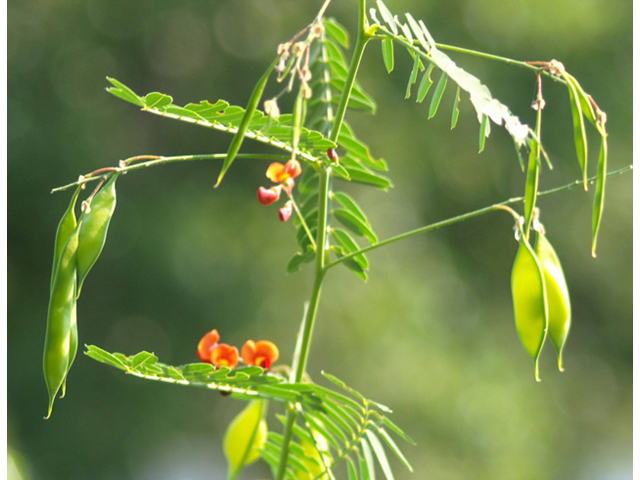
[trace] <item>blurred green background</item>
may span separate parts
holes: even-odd
[[[80,354],[69,377],[67,397],[56,402],[51,420],[43,421],[48,399],[41,368],[54,232],[71,193],[49,194],[50,190],[93,170],[137,154],[177,155],[227,151],[230,135],[146,114],[106,93],[106,75],[117,78],[140,93],[159,91],[173,95],[176,103],[222,98],[241,106],[281,43],[313,19],[321,0],[133,1],[10,0],[8,6],[8,441],[11,457],[26,479],[223,479],[227,470],[220,448],[224,429],[243,404],[212,392],[144,381],[121,374]],[[565,351],[566,372],[557,372],[553,348],[547,343],[541,359],[542,384],[534,381],[531,360],[520,345],[513,324],[509,279],[516,248],[509,215],[491,214],[370,253],[371,273],[366,285],[343,268],[331,271],[324,288],[309,366],[311,376],[320,381],[320,370],[331,372],[369,397],[394,408],[393,418],[419,445],[403,448],[416,473],[411,474],[393,457],[398,479],[632,479],[632,174],[610,178],[597,258],[590,258],[591,195],[578,188],[539,200],[548,234],[562,260],[572,296],[574,324]],[[153,350],[166,364],[196,362],[196,344],[206,331],[217,327],[225,342],[240,345],[248,338],[269,339],[280,345],[283,362],[291,359],[295,334],[310,287],[310,269],[288,276],[283,269],[296,248],[292,225],[279,223],[275,207],[264,208],[255,201],[255,189],[265,184],[266,162],[237,160],[219,190],[211,189],[221,165],[211,162],[164,166],[132,173],[118,180],[118,204],[105,250],[85,284],[78,307],[80,342],[127,354]],[[524,179],[507,133],[495,126],[483,154],[477,155],[478,124],[469,102],[463,102],[457,129],[448,130],[453,89],[446,91],[441,113],[427,123],[427,106],[402,99],[412,62],[406,53],[396,49],[396,71],[387,76],[378,44],[369,45],[361,70],[361,83],[379,102],[376,117],[350,113],[348,119],[376,156],[387,159],[395,187],[386,193],[355,185],[344,187],[361,203],[381,238],[523,194]],[[389,0],[386,5],[395,13],[409,12],[424,21],[438,41],[525,60],[561,60],[607,113],[611,171],[632,162],[632,2],[628,0],[457,0],[453,1]],[[566,88],[546,81],[543,140],[556,168],[542,170],[541,189],[567,184],[579,177]],[[459,64],[481,78],[511,110],[531,125],[535,77],[525,71],[451,54]],[[328,11],[354,32],[356,1],[335,0]],[[243,478],[267,478],[267,467],[256,463]],[[592,134],[592,175],[599,140]],[[264,148],[247,141],[246,152]]]

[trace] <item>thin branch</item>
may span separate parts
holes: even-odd
[[[420,233],[424,233],[433,230],[469,219],[501,208],[506,205],[509,205],[524,201],[524,197],[515,197],[502,202],[454,217],[419,228],[396,236],[367,247],[361,249],[344,256],[326,265],[325,269],[329,269],[353,257],[409,237]],[[538,197],[553,194],[570,189],[583,184],[583,180],[578,180],[566,185],[538,193]],[[612,176],[624,173],[632,169],[633,165],[629,165],[618,170],[608,173],[607,176]],[[590,185],[596,181],[597,175],[587,179]]]
[[[86,183],[104,178],[115,173],[126,173],[131,171],[163,164],[186,161],[209,160],[224,160],[226,153],[220,154],[188,155],[167,157],[147,155],[135,156],[120,162],[120,167],[111,167],[98,175],[86,176],[82,176],[75,182],[59,187],[53,189],[50,193],[55,193]],[[247,153],[243,154],[238,154],[235,158],[247,158],[269,160],[276,160],[287,161],[290,157],[285,155],[271,154]],[[151,158],[152,160],[131,165],[130,163],[147,158]],[[100,172],[104,169],[100,169],[95,172]]]

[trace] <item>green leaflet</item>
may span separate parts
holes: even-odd
[[[572,114],[574,130],[574,140],[579,163],[583,176],[584,187],[587,191],[587,173],[588,151],[587,139],[582,109],[576,86],[572,78],[562,71],[562,76],[565,80],[568,88]]]
[[[486,138],[487,138],[490,132],[489,120],[487,116],[483,115],[480,125],[479,136],[479,154],[484,150]]]
[[[454,129],[457,124],[459,113],[460,92],[460,88],[458,85],[456,94],[454,99],[454,103],[452,113],[451,125],[451,129]]]
[[[367,430],[366,434],[380,465],[387,480],[395,480],[390,466],[383,447],[379,440],[372,430]]]
[[[477,78],[456,65],[446,54],[436,48],[435,42],[422,21],[417,22],[410,14],[406,14],[408,25],[395,21],[405,36],[396,35],[382,24],[379,28],[388,35],[404,39],[407,43],[406,47],[416,54],[432,62],[459,86],[463,90],[469,93],[471,102],[476,110],[479,122],[482,120],[482,116],[485,115],[498,125],[504,125],[518,147],[525,146],[529,137],[529,127],[525,124],[521,123],[518,117],[512,114],[507,107],[492,96],[488,88]],[[421,46],[413,45],[413,35],[418,41]]]
[[[416,103],[422,103],[429,91],[433,83],[431,78],[431,73],[434,67],[434,66],[431,62],[426,72],[424,73],[419,86],[417,96]]]
[[[388,38],[384,38],[381,43],[383,60],[388,73],[392,72],[394,68],[394,52],[393,41]]]
[[[436,114],[447,84],[448,76],[444,71],[439,80],[433,95],[429,108],[429,112],[428,119],[432,118]]]
[[[327,36],[336,42],[345,49],[349,47],[349,36],[348,31],[333,18],[324,18],[323,23]]]
[[[248,102],[237,131],[230,145],[220,173],[214,188],[219,186],[226,172],[234,160],[243,142],[245,135],[250,124],[254,113],[262,97],[263,92],[270,75],[279,60],[277,56],[256,84]],[[294,141],[293,149],[294,153],[298,144]],[[294,122],[294,138],[296,134],[295,121]]]
[[[405,99],[409,99],[411,95],[411,89],[412,85],[416,83],[419,71],[424,71],[425,68],[419,56],[414,53],[413,50],[407,50],[414,59],[414,63],[407,86],[406,92]]]
[[[377,238],[369,225],[352,213],[343,209],[335,209],[330,213],[341,223],[352,232],[359,236],[364,236],[371,244],[377,243]]]
[[[608,155],[607,134],[602,126],[602,136],[598,167],[596,186],[593,209],[592,222],[592,256],[596,258],[596,252],[597,240],[603,213],[605,197],[605,189],[607,173],[607,159]]]
[[[173,104],[170,96],[158,93],[151,93],[143,97],[138,96],[130,89],[114,79],[107,78],[115,86],[108,89],[109,93],[142,107],[143,110],[161,116],[215,129],[219,131],[237,133],[246,110],[238,106],[231,106],[226,102],[222,100],[212,103],[205,101],[180,106]],[[245,136],[262,143],[268,144],[282,150],[291,152],[292,124],[292,114],[281,115],[279,120],[270,119],[262,112],[256,109],[246,130]],[[336,144],[324,136],[319,132],[303,128],[300,137],[299,156],[308,161],[315,162],[316,158],[325,154],[329,148],[335,148]],[[131,94],[136,96],[131,99]]]

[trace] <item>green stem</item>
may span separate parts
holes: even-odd
[[[366,0],[359,0],[359,21],[357,38],[352,59],[350,64],[349,69],[336,113],[334,127],[331,133],[330,139],[335,142],[337,141],[347,108],[353,86],[355,82],[356,76],[367,42],[373,37],[367,34],[366,29]]]
[[[301,328],[300,346],[297,350],[298,356],[294,360],[295,370],[293,374],[293,381],[297,383],[302,380],[306,367],[313,329],[320,297],[322,284],[326,273],[327,245],[328,201],[331,172],[331,167],[323,167],[320,173],[320,177],[318,213],[318,223],[316,243],[316,265],[314,281],[308,307]],[[338,106],[330,139],[337,142],[359,66],[367,43],[371,36],[366,33],[366,0],[359,0],[358,17],[358,33],[353,55]],[[289,446],[293,433],[293,428],[297,412],[294,405],[290,405],[287,414],[282,446],[276,480],[282,480],[285,476],[289,450]]]
[[[59,187],[52,189],[51,193],[59,192],[86,183],[104,178],[111,175],[115,172],[122,173],[159,165],[171,163],[187,161],[210,160],[218,160],[226,158],[226,153],[214,154],[192,155],[174,156],[168,157],[147,155],[132,157],[121,162],[124,166],[114,168],[108,172],[103,173],[99,175],[82,177],[78,181]],[[286,161],[291,157],[287,155],[252,153],[246,153],[244,154],[237,154],[235,158],[249,158],[269,160],[277,160]],[[149,161],[128,165],[128,163],[145,158],[143,159],[152,158]]]
[[[330,168],[323,168],[320,173],[318,224],[316,243],[316,265],[314,281],[308,307],[304,316],[298,354],[293,363],[295,367],[292,380],[296,384],[302,380],[306,367],[311,339],[321,292],[322,283],[326,273],[325,264],[325,257],[327,237],[326,223],[328,214],[327,205],[329,180],[331,173]],[[289,446],[292,436],[297,411],[294,405],[289,405],[283,438],[282,448],[276,480],[282,480],[285,474],[289,451]]]
[[[451,51],[470,55],[527,69],[535,72],[539,72],[544,75],[560,83],[566,83],[564,79],[551,74],[547,70],[542,70],[540,66],[533,65],[529,63],[509,58],[468,49],[440,43],[435,43],[438,49]],[[418,40],[414,40],[412,44],[405,37],[397,36],[382,27],[377,30],[376,38],[389,38],[418,53],[428,61],[429,57],[426,53],[414,48],[414,43],[419,44]]]
[[[410,237],[418,234],[423,233],[456,223],[500,209],[503,206],[518,203],[523,201],[525,197],[516,197],[505,201],[454,217],[422,227],[390,238],[373,245],[361,249],[344,256],[326,265],[325,268],[327,270],[341,263],[346,260],[370,251]],[[583,181],[579,180],[569,184],[542,192],[538,192],[538,197],[549,195],[573,188],[579,185],[583,185]],[[607,176],[622,174],[632,169],[633,165],[630,165],[618,170],[608,173]],[[588,179],[587,183],[591,184],[596,181],[597,176],[593,176]]]

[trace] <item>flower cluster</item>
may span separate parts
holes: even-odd
[[[218,343],[220,337],[216,329],[214,329],[203,336],[198,345],[197,354],[202,362],[209,363],[217,367],[225,366],[234,369],[240,360],[247,365],[259,366],[266,370],[270,369],[271,365],[279,359],[279,351],[276,345],[269,341],[263,340],[255,342],[252,340],[247,340],[242,348],[242,357],[240,358],[237,347]]]
[[[287,195],[291,197],[294,184],[294,178],[300,175],[302,171],[300,163],[297,160],[293,159],[288,161],[285,165],[274,161],[267,169],[266,176],[273,182],[278,184],[268,189],[260,186],[257,192],[257,198],[260,204],[267,206],[272,204],[279,200],[281,192],[284,190]],[[291,216],[293,209],[293,201],[289,200],[279,211],[279,217],[281,221],[286,222]]]

